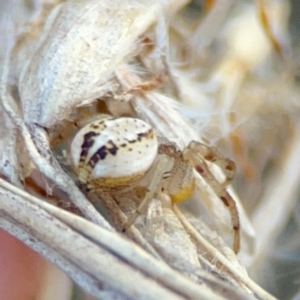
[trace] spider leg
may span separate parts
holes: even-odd
[[[226,187],[232,180],[235,175],[236,171],[236,167],[234,162],[231,160],[220,155],[212,148],[206,145],[199,142],[193,141],[189,144],[188,148],[191,149],[197,153],[199,153],[205,160],[217,165],[223,171],[225,176],[226,176],[226,180],[222,183],[223,187]]]
[[[143,82],[134,86],[128,90],[124,92],[124,95],[131,93],[138,92],[143,92],[155,89],[158,86],[162,83],[163,79],[162,80],[162,75],[160,75],[155,77],[151,80]]]
[[[93,106],[88,106],[77,108],[76,115],[74,115],[74,120],[66,121],[61,122],[61,124],[59,128],[59,130],[48,130],[48,132],[51,148],[53,149],[63,142],[65,142],[70,141],[75,134],[86,122],[91,120],[91,116],[96,109],[95,105]]]
[[[128,219],[122,231],[124,232],[134,223],[137,218],[145,209],[153,198],[154,195],[157,191],[158,187],[163,179],[171,168],[173,164],[173,160],[166,155],[159,155],[157,159],[149,170],[146,175],[146,180],[149,178],[150,183],[147,187],[147,191],[143,199],[139,205],[136,210]]]
[[[211,172],[207,166],[203,158],[209,157],[208,161],[215,162],[219,162],[218,166],[223,165],[228,166],[225,161],[224,164],[220,162],[220,157],[213,158],[214,152],[204,145],[200,143],[193,141],[183,153],[184,158],[192,162],[196,171],[204,178],[208,184],[213,190],[229,211],[231,215],[233,232],[234,237],[233,246],[234,253],[238,253],[240,246],[240,222],[237,208],[236,204],[234,200],[231,196],[226,190],[226,186],[218,181]],[[203,154],[203,149],[205,151],[202,159],[201,155]],[[232,174],[229,168],[229,172],[226,173]]]
[[[77,127],[75,121],[73,126],[64,126],[57,134],[51,133],[48,131],[47,131],[49,135],[50,143],[51,148],[53,149],[59,145],[59,144],[68,139],[68,138],[74,130],[74,126],[75,128]]]

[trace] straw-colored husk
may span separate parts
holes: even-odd
[[[297,85],[298,64],[293,37],[288,29],[291,8],[288,1],[244,1],[223,0],[191,2],[183,0],[156,1],[134,0],[32,1],[31,5],[24,1],[2,1],[0,5],[0,25],[3,40],[0,50],[1,71],[0,140],[0,227],[19,239],[62,270],[85,291],[97,299],[293,299],[299,298],[299,270],[295,266],[299,259],[299,218],[298,189],[300,178],[299,158],[300,144],[299,103],[300,95]],[[230,215],[207,178],[195,173],[196,187],[192,198],[178,206],[170,205],[168,199],[153,199],[146,210],[126,234],[117,232],[137,205],[128,193],[117,196],[102,192],[88,194],[77,186],[68,155],[68,142],[59,140],[60,134],[65,140],[74,134],[73,124],[105,112],[115,116],[126,115],[142,119],[151,124],[162,140],[174,143],[182,151],[193,140],[202,142],[235,161],[237,172],[232,184],[226,188],[238,208],[242,248],[237,256],[232,250],[232,227]],[[209,170],[219,182],[224,181],[224,172],[217,166],[207,162]],[[62,206],[76,209],[76,215],[54,205],[54,201]]]

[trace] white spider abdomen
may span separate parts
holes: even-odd
[[[138,119],[122,117],[116,118],[106,115],[101,118],[86,125],[76,134],[71,144],[70,151],[73,165],[81,182],[86,183],[92,183],[100,188],[106,185],[113,186],[123,185],[143,176],[153,163],[157,155],[158,143],[152,127],[143,121]],[[99,184],[95,181],[99,180]]]

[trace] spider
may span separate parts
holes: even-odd
[[[101,115],[99,119],[92,121],[81,128],[74,137],[70,146],[70,155],[75,173],[81,186],[85,186],[87,190],[117,193],[136,189],[140,187],[146,187],[147,191],[136,210],[128,219],[123,231],[129,228],[143,211],[154,196],[169,195],[173,205],[185,200],[192,194],[195,184],[194,169],[204,178],[230,212],[232,221],[233,235],[233,249],[236,254],[240,247],[240,228],[237,208],[235,203],[226,190],[226,186],[231,180],[235,172],[235,165],[231,160],[221,158],[209,147],[197,141],[191,141],[183,151],[177,149],[173,143],[160,143],[152,127],[140,119],[124,117],[117,118],[107,115]],[[223,170],[227,178],[224,183],[219,183],[208,168],[206,161],[219,165]]]

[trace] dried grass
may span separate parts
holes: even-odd
[[[57,40],[63,27],[41,27],[52,6],[61,1],[5,1],[1,0],[0,26],[4,34],[0,54],[2,77],[1,83],[0,178],[0,226],[40,253],[67,274],[88,293],[99,299],[275,299],[271,294],[281,299],[299,299],[299,203],[298,199],[300,174],[299,169],[299,91],[297,85],[298,58],[295,54],[297,47],[288,26],[290,19],[290,5],[288,1],[269,1],[243,2],[219,0],[209,9],[200,8],[200,3],[180,0],[154,2],[150,5],[143,1],[122,1],[130,7],[124,14],[120,10],[116,22],[98,21],[88,37],[107,31],[112,35],[124,34],[125,43],[119,48],[113,42],[110,48],[96,48],[97,64],[104,55],[108,61],[113,57],[113,64],[103,65],[100,73],[97,65],[74,66],[80,58],[86,58],[84,53],[68,53],[66,45],[72,45],[72,38]],[[146,212],[128,234],[129,239],[116,232],[86,199],[85,195],[76,187],[68,169],[55,162],[62,150],[57,146],[55,158],[47,152],[45,126],[50,136],[69,125],[75,110],[80,117],[85,114],[83,105],[92,105],[96,98],[104,99],[108,110],[115,115],[127,114],[141,118],[152,124],[159,134],[182,149],[192,140],[204,141],[236,162],[238,173],[229,191],[237,203],[241,222],[242,248],[237,258],[230,248],[232,237],[230,215],[203,178],[197,178],[198,191],[189,201],[178,208],[154,199]],[[42,179],[41,189],[63,200],[70,200],[78,206],[85,218],[67,212],[47,203],[40,192],[22,189],[25,178],[34,178],[35,173]],[[101,194],[100,198],[115,226],[123,224],[132,199],[113,199],[109,195]],[[40,93],[41,64],[49,58],[49,64],[56,60],[57,72],[46,93]],[[87,0],[71,4],[69,26],[81,30],[81,24],[71,21],[86,7],[97,7],[106,3]],[[68,74],[78,72],[78,89],[71,100]],[[81,14],[83,19],[92,15],[97,20],[96,8]],[[149,88],[132,93],[122,93],[140,85]],[[59,43],[60,54],[48,51],[55,43]],[[220,169],[210,166],[216,177],[224,177]],[[40,105],[50,115],[40,117]],[[80,71],[88,71],[84,81]],[[152,89],[153,79],[160,84]]]

